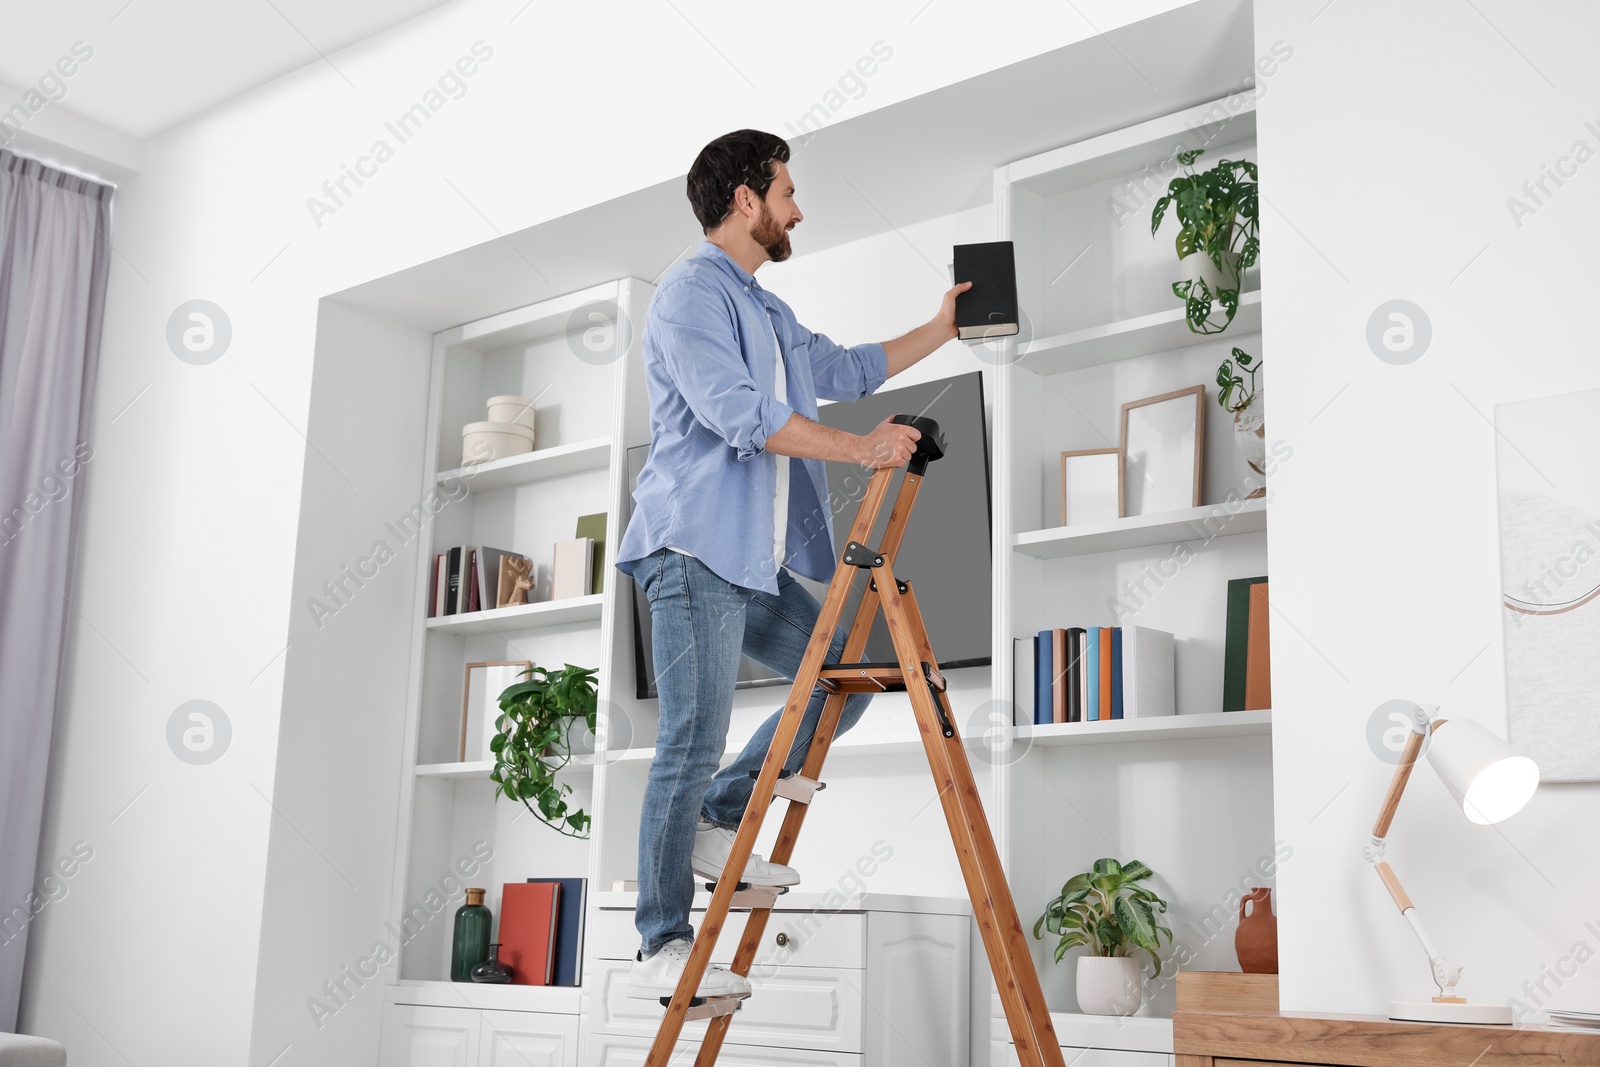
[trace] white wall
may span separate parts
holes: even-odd
[[[1518,227],[1506,202],[1581,139],[1595,150],[1600,78],[1588,53],[1593,13],[1577,2],[1524,7],[1494,0],[1464,7],[1311,0],[1257,5],[1257,54],[1282,38],[1295,52],[1268,83],[1260,107],[1264,347],[1271,370],[1269,434],[1292,443],[1294,458],[1280,467],[1271,522],[1276,830],[1295,850],[1279,873],[1284,1008],[1386,1013],[1389,998],[1425,999],[1434,993],[1424,957],[1360,855],[1392,768],[1370,752],[1364,733],[1373,708],[1391,697],[1438,703],[1447,717],[1472,717],[1504,736],[1504,687],[1495,478],[1495,404],[1600,386],[1593,336],[1594,261],[1588,239],[1600,229],[1600,166],[1589,164]],[[1577,966],[1600,949],[1594,840],[1600,785],[1544,787],[1525,811],[1496,829],[1469,825],[1428,767],[1415,774],[1391,834],[1392,862],[1447,955],[1467,967],[1462,992],[1475,1000],[1536,1004],[1522,983],[1591,1008],[1600,994],[1600,965]],[[1410,366],[1378,361],[1364,339],[1370,313],[1393,298],[1420,304],[1433,324],[1431,348]]]
[[[141,172],[119,188],[92,466],[87,472],[80,563],[42,853],[48,862],[83,839],[95,852],[33,926],[22,1028],[67,1042],[75,1064],[294,1064],[344,1061],[314,1036],[269,1049],[295,1010],[280,990],[258,997],[258,959],[275,790],[308,788],[279,809],[322,806],[322,819],[291,816],[306,848],[291,864],[327,894],[362,893],[390,876],[387,847],[369,847],[374,828],[341,816],[336,782],[286,780],[276,763],[289,614],[308,594],[292,578],[303,466],[322,457],[306,439],[318,297],[679,174],[705,139],[745,124],[783,130],[835,86],[842,72],[881,37],[896,53],[832,118],[836,121],[1091,35],[1176,4],[992,4],[978,21],[962,7],[911,0],[875,9],[837,2],[799,17],[738,4],[525,6],[520,0],[461,0],[265,87],[142,145]],[[494,54],[336,213],[314,222],[305,205],[481,39]],[[180,362],[165,344],[168,318],[179,304],[198,297],[221,305],[232,324],[231,348],[206,367]],[[233,728],[227,753],[206,767],[175,759],[165,737],[172,710],[191,698],[214,701]],[[355,1005],[376,1040],[377,998]],[[317,854],[345,859],[339,879]]]

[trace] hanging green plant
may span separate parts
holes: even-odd
[[[1216,382],[1219,387],[1218,404],[1231,413],[1237,414],[1249,408],[1257,396],[1256,375],[1264,366],[1264,362],[1256,359],[1238,347],[1233,347],[1230,359],[1224,360],[1217,370]],[[1240,373],[1249,375],[1248,385]]]
[[[498,698],[501,711],[490,746],[496,762],[489,778],[496,784],[496,795],[519,801],[541,821],[567,836],[586,840],[591,817],[581,809],[569,810],[570,785],[556,781],[556,775],[572,761],[570,734],[576,720],[582,718],[592,736],[596,729],[598,669],[581,668],[567,663],[559,673],[535,665],[524,672],[528,678],[505,689]]]
[[[1151,231],[1154,237],[1170,205],[1181,224],[1174,244],[1180,262],[1198,254],[1206,258],[1186,264],[1195,276],[1171,284],[1174,294],[1185,303],[1185,318],[1190,329],[1197,334],[1219,334],[1231,324],[1238,307],[1241,278],[1259,258],[1259,202],[1256,163],[1243,160],[1222,160],[1212,169],[1197,174],[1191,166],[1204,150],[1178,152],[1177,158],[1187,172],[1171,180],[1167,194],[1158,199],[1152,212]],[[1220,306],[1225,317],[1219,322],[1213,317],[1214,308]]]

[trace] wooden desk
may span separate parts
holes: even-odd
[[[1179,1067],[1367,1067],[1600,1067],[1600,1035],[1540,1028],[1398,1022],[1383,1017],[1282,1012],[1278,1008],[1276,976],[1192,972],[1179,974],[1173,1045]]]

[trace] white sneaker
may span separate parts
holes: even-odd
[[[736,836],[734,831],[719,828],[709,823],[698,823],[691,859],[693,874],[712,881],[720,880]],[[759,854],[752,853],[739,880],[754,886],[793,886],[799,883],[800,877],[795,869],[784,865],[766,862]]]
[[[674,995],[685,968],[692,946],[690,941],[680,938],[669,942],[648,959],[637,959],[631,964],[627,994],[630,998],[657,999]],[[747,979],[720,966],[710,965],[703,975],[696,992],[698,997],[749,997],[752,988]]]

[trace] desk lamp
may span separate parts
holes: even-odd
[[[1501,822],[1523,808],[1538,786],[1539,772],[1533,760],[1513,753],[1508,745],[1474,721],[1434,719],[1435,707],[1415,705],[1410,733],[1364,853],[1427,953],[1439,994],[1427,1002],[1391,1002],[1390,1019],[1456,1023],[1511,1024],[1512,1014],[1509,1006],[1469,1002],[1455,993],[1462,969],[1449,963],[1429,937],[1413,905],[1385,857],[1386,837],[1413,766],[1427,741],[1427,759],[1472,822],[1483,826]]]

